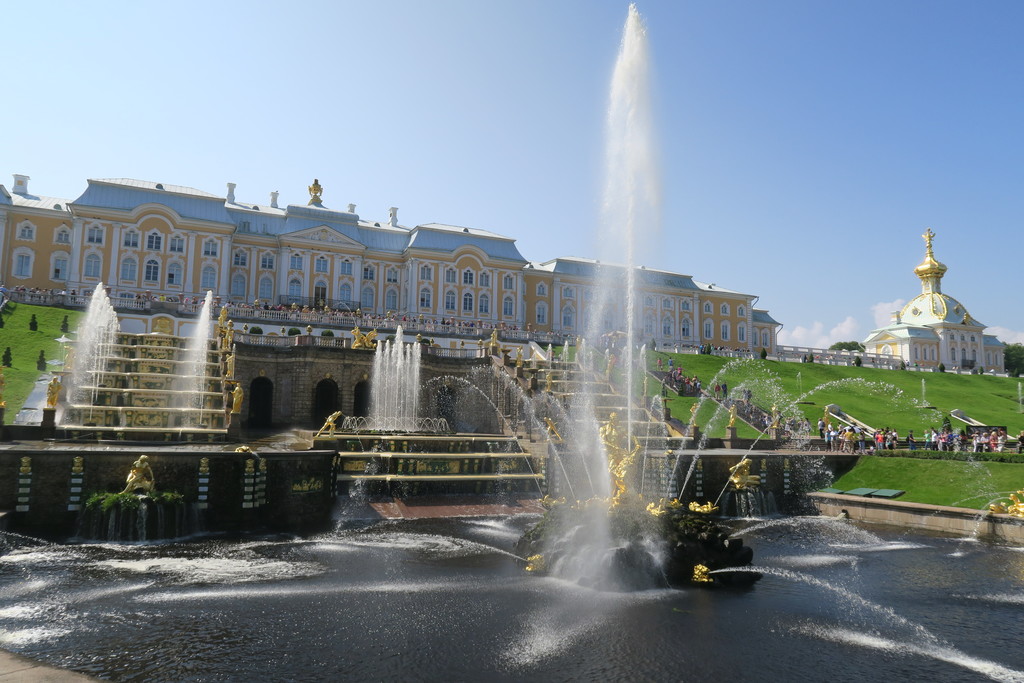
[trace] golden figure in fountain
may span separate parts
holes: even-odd
[[[234,389],[231,392],[232,403],[231,404],[231,414],[236,415],[241,413],[241,409],[244,396],[244,391],[239,383],[235,383]]]
[[[543,417],[549,439],[555,443],[563,443],[563,438],[559,432],[553,420],[549,417]]]
[[[336,411],[328,416],[324,424],[314,436],[317,437],[324,435],[326,431],[326,436],[334,438],[337,426],[336,422],[338,418],[342,416],[342,411]]]
[[[155,489],[155,482],[153,473],[148,461],[148,455],[140,455],[138,459],[134,462],[126,479],[126,488],[120,493],[134,493],[140,490],[144,493],[152,493]]]
[[[630,449],[629,436],[621,427],[619,423],[617,413],[613,412],[609,416],[608,421],[599,429],[599,435],[605,448],[608,459],[609,472],[611,473],[615,490],[612,496],[612,505],[618,504],[627,491],[626,480],[631,470],[636,457],[642,447],[635,436],[632,437],[632,447]]]
[[[729,479],[735,489],[740,490],[750,487],[755,487],[760,485],[761,479],[759,475],[753,475],[749,474],[750,467],[753,462],[745,456],[741,461],[729,469],[731,475]]]
[[[732,428],[735,427],[735,423],[737,418],[737,408],[735,403],[729,407],[729,418],[728,427]]]
[[[1014,493],[1010,494],[1010,503],[997,503],[989,506],[989,510],[994,513],[1007,514],[1018,517],[1024,517],[1024,488]]]
[[[371,350],[375,349],[377,344],[376,340],[377,332],[376,328],[368,333],[362,333],[357,325],[351,332],[353,336],[352,349],[367,349]]]
[[[51,380],[47,387],[46,404],[46,408],[51,409],[55,409],[57,405],[63,386],[58,377],[54,376]]]

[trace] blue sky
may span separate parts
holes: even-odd
[[[7,76],[0,116],[0,182],[10,186],[12,173],[28,174],[34,193],[74,199],[90,178],[129,177],[223,192],[235,181],[238,199],[264,203],[278,189],[283,203],[305,203],[314,176],[323,184],[325,205],[341,208],[352,202],[364,218],[381,219],[396,205],[402,225],[441,222],[487,229],[514,237],[525,258],[541,261],[563,255],[596,256],[602,181],[603,129],[609,81],[627,11],[626,2],[583,0],[317,2],[6,3],[0,55]],[[923,259],[925,228],[934,229],[936,257],[950,267],[942,287],[1006,341],[1023,341],[1017,236],[1024,212],[1022,159],[1024,3],[1001,0],[973,3],[926,0],[837,2],[831,1],[638,2],[650,39],[663,202],[661,234],[642,252],[644,263],[752,294],[784,325],[782,343],[825,345],[837,340],[860,339],[921,288],[911,269]]]

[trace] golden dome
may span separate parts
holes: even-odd
[[[947,266],[936,260],[933,253],[932,242],[935,234],[929,227],[923,236],[926,243],[926,255],[924,261],[914,269],[914,273],[923,280],[933,278],[941,278],[947,270]]]

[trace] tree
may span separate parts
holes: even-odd
[[[0,361],[4,367],[12,367],[12,356],[11,349],[8,345],[5,350]]]
[[[764,361],[767,357],[768,353],[766,349],[762,347],[760,353],[760,358]]]
[[[829,350],[835,350],[858,351],[862,352],[866,350],[862,343],[855,341],[842,341],[832,344],[829,348]]]
[[[37,331],[38,327],[38,323],[35,314],[32,314],[28,326],[31,331]]]
[[[40,371],[45,371],[47,368],[45,354],[43,350],[40,350],[38,359],[37,360],[37,369]]]
[[[65,315],[61,323],[60,328],[61,333],[68,333],[69,329],[68,315]]]
[[[0,315],[0,328],[3,328],[4,326],[5,325],[4,320],[2,315]]]
[[[1006,344],[1004,351],[1004,363],[1007,373],[1013,376],[1020,376],[1024,371],[1024,344],[1016,343]]]

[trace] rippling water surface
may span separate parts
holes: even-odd
[[[662,590],[633,593],[604,593],[522,573],[509,553],[529,518],[350,523],[329,534],[306,538],[210,539],[178,544],[58,546],[0,534],[0,647],[54,664],[116,681],[351,680],[513,681],[618,680],[844,680],[1024,681],[1024,652],[1019,639],[1024,617],[1024,551],[982,543],[882,530],[824,518],[786,518],[738,522],[739,533],[752,548],[764,579],[744,590]]]

